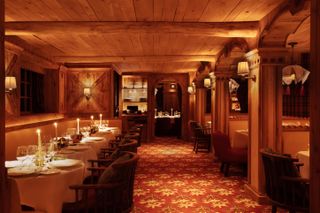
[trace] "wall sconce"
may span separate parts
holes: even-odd
[[[244,77],[246,79],[253,79],[251,80],[256,81],[256,77],[255,75],[251,76],[249,76],[250,72],[249,65],[249,63],[245,61],[240,62],[238,63],[237,74],[240,76]]]
[[[215,80],[216,80],[215,76],[213,72],[210,72],[209,75],[209,77],[204,78],[204,83],[203,81],[204,87],[206,87],[208,89],[215,89]]]
[[[192,95],[193,93],[194,95],[196,91],[196,87],[194,82],[192,82],[192,84],[188,86],[188,93]]]
[[[209,77],[205,77],[207,78],[204,78],[204,83],[203,81],[204,84],[204,88],[205,86],[208,90],[211,86],[211,79]]]
[[[5,92],[11,94],[12,90],[17,88],[16,79],[16,78],[12,76],[8,76],[6,77],[5,78]]]
[[[86,99],[89,100],[91,97],[91,88],[87,87],[85,88],[84,88],[83,92]]]

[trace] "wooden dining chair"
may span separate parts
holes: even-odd
[[[211,134],[209,129],[207,129],[200,127],[198,127],[194,129],[195,137],[195,141],[194,150],[197,154],[198,151],[203,151],[210,152],[211,146]]]
[[[69,188],[75,190],[76,201],[72,203],[64,203],[63,209],[63,213],[80,212],[98,212],[109,213],[131,212],[133,205],[133,195],[135,171],[139,157],[136,153],[128,152],[123,152],[121,156],[107,167],[96,167],[97,171],[102,173],[96,183],[69,186],[71,187]]]
[[[271,151],[261,150],[261,155],[264,168],[265,179],[266,181],[265,187],[266,193],[270,200],[272,205],[272,213],[277,213],[277,207],[280,207],[289,210],[290,213],[297,212],[309,212],[309,180],[307,179],[301,178],[299,171],[297,167],[299,165],[295,163],[296,159],[290,157],[290,156],[272,152]]]

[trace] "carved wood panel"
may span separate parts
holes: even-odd
[[[67,110],[69,114],[74,114],[97,113],[102,113],[107,114],[107,117],[111,115],[112,106],[111,106],[110,102],[112,98],[111,91],[111,71],[104,69],[97,71],[87,71],[83,70],[71,71],[67,71],[67,89],[66,100]],[[90,88],[91,96],[88,100],[84,94],[84,88]]]

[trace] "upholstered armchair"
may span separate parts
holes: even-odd
[[[277,153],[273,153],[269,151],[261,151],[261,155],[263,164],[266,183],[266,193],[270,200],[272,204],[272,212],[274,213],[277,211],[277,207],[280,207],[289,210],[289,212],[309,212],[309,180],[307,179],[301,178],[299,171],[297,167],[296,160],[286,155],[282,155]]]
[[[71,189],[75,190],[76,201],[72,203],[64,203],[63,208],[63,212],[96,212],[107,213],[130,212],[133,205],[133,191],[135,171],[138,159],[137,154],[130,152],[122,152],[121,156],[107,167],[97,167],[96,170],[101,174],[96,184],[86,184],[69,186]]]
[[[132,139],[126,138],[127,139],[123,139],[116,145],[118,146],[107,148],[103,148],[100,150],[99,159],[103,159],[110,158],[117,150],[122,151],[128,151],[132,152],[137,153],[138,142],[136,139]]]
[[[228,176],[229,170],[229,168],[231,164],[239,164],[243,166],[244,168],[247,163],[247,149],[245,148],[233,148],[231,147],[229,138],[227,135],[220,132],[216,132],[212,134],[212,141],[214,149],[215,154],[218,159],[221,163],[220,171],[224,173],[224,176]]]

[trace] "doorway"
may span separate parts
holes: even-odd
[[[174,136],[180,138],[181,136],[181,126],[182,92],[181,87],[176,81],[172,80],[163,80],[157,84],[155,88],[155,107],[156,105],[155,112],[155,136],[161,137],[168,136]]]

